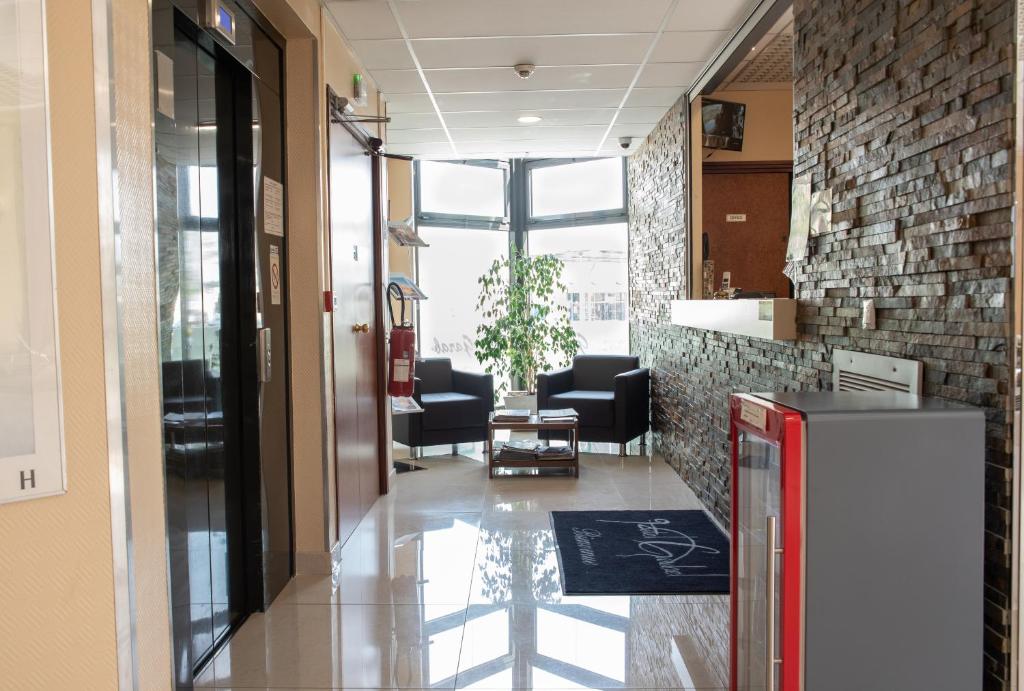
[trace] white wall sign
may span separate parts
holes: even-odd
[[[269,244],[270,273],[271,305],[281,305],[281,280],[280,257],[280,249],[277,245]]]
[[[263,181],[264,211],[264,230],[267,234],[284,237],[284,193],[282,184],[264,175]]]
[[[0,221],[0,503],[60,494],[66,491],[56,319],[53,237],[50,206],[49,152],[45,58],[44,8],[42,0],[0,0],[0,73],[6,81],[0,92]]]
[[[746,214],[735,213],[731,213],[726,215],[726,222],[730,223],[739,222],[746,222],[747,219]]]

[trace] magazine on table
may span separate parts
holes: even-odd
[[[505,409],[494,412],[493,422],[525,422],[529,421],[531,414],[530,409]]]
[[[498,460],[530,460],[559,459],[572,457],[573,453],[572,448],[565,444],[558,444],[550,445],[534,440],[512,440],[504,443],[497,453]]]
[[[537,457],[537,450],[538,442],[534,441],[506,441],[497,453],[500,460],[535,460]]]
[[[539,411],[539,417],[542,422],[574,422],[578,416],[577,410],[570,408],[562,409],[548,409]]]

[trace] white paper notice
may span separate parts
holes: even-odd
[[[766,431],[767,425],[767,409],[745,400],[741,400],[741,404],[740,419],[745,422],[762,431]]]
[[[281,282],[280,259],[280,250],[278,246],[272,244],[269,247],[270,271],[271,305],[281,305]]]
[[[284,237],[284,222],[283,215],[284,197],[282,184],[264,175],[263,182],[264,210],[264,230],[267,234]]]

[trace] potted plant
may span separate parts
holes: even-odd
[[[527,256],[517,250],[507,260],[503,257],[495,260],[488,271],[479,278],[480,292],[477,308],[484,321],[477,329],[474,345],[476,358],[497,381],[496,396],[500,396],[509,386],[526,390],[511,390],[505,397],[505,407],[536,411],[536,375],[557,366],[568,366],[579,349],[578,336],[570,324],[567,307],[555,300],[567,290],[561,279],[564,263],[554,255]]]

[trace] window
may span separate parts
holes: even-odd
[[[425,357],[450,357],[454,367],[471,371],[484,371],[473,352],[477,326],[482,322],[476,311],[478,280],[497,258],[508,257],[513,246],[534,256],[550,253],[564,263],[563,280],[567,289],[561,298],[580,339],[581,353],[628,353],[628,255],[623,158],[600,159],[534,160],[452,162],[419,161],[416,170],[416,200],[418,233],[430,246],[418,252],[417,279],[428,299],[419,303],[419,351]]]
[[[581,353],[628,353],[628,302],[627,231],[625,223],[531,230],[529,234],[529,251],[531,255],[552,254],[564,262],[563,281],[567,288],[564,299],[569,311],[570,320],[579,337]]]
[[[419,252],[419,285],[428,298],[420,303],[419,325],[421,354],[426,357],[451,357],[454,368],[483,373],[484,368],[475,358],[473,344],[476,337],[476,329],[481,320],[476,310],[479,277],[485,273],[495,259],[509,254],[509,237],[507,232],[464,228],[423,227],[419,229],[420,236],[431,246]]]
[[[590,215],[603,211],[624,211],[623,164],[620,158],[607,158],[553,165],[546,161],[530,163],[529,187],[530,193],[530,220],[555,217]]]
[[[431,220],[443,223],[445,219],[463,218],[467,225],[507,223],[507,194],[508,164],[497,161],[453,162],[437,161],[420,161],[418,168],[418,214],[422,220]]]

